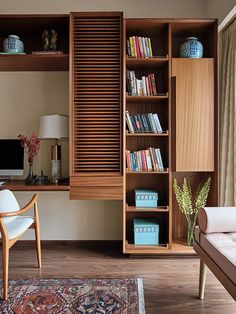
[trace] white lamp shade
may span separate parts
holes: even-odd
[[[69,120],[68,116],[64,115],[44,115],[46,116],[42,116],[40,121],[39,138],[44,139],[55,139],[68,138],[69,132]]]

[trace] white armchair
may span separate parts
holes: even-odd
[[[14,195],[11,191],[7,190],[2,190],[0,193],[0,239],[2,242],[3,280],[4,299],[7,300],[8,296],[8,280],[9,258],[9,250],[14,244],[23,234],[27,230],[30,228],[35,228],[36,245],[37,251],[38,267],[41,268],[41,255],[40,232],[37,202],[38,196],[39,195],[35,194],[29,203],[24,207],[20,208],[18,203]],[[34,218],[27,216],[18,216],[27,211],[32,208],[34,206]]]

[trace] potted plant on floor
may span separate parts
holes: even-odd
[[[178,205],[180,210],[185,216],[187,223],[187,245],[191,247],[193,243],[194,233],[198,212],[200,208],[205,207],[207,200],[210,188],[211,181],[211,177],[208,177],[206,181],[199,184],[199,185],[194,197],[193,198],[191,185],[189,181],[185,178],[183,180],[182,189],[178,184],[177,180],[175,178],[173,182],[173,187]]]

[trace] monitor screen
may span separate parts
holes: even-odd
[[[21,145],[20,141],[17,139],[0,139],[0,176],[8,176],[23,175],[24,161],[24,149]]]

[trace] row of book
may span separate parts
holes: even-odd
[[[163,164],[161,153],[159,148],[154,148],[150,147],[149,149],[131,152],[128,150],[126,150],[126,160],[127,170],[136,172],[141,171],[148,171],[146,172],[153,171],[163,171],[165,170]]]
[[[129,115],[129,111],[126,111],[126,120],[129,132],[132,133],[153,133],[157,134],[158,133],[162,133],[163,131],[158,115],[156,113],[140,114],[138,113],[134,115]]]
[[[153,56],[151,40],[149,37],[131,36],[127,39],[127,53],[129,57],[144,58],[152,58]]]
[[[146,76],[141,76],[143,77],[139,80],[136,76],[135,71],[131,70],[127,70],[127,89],[128,95],[135,96],[157,96],[157,91],[155,74],[149,74]]]

